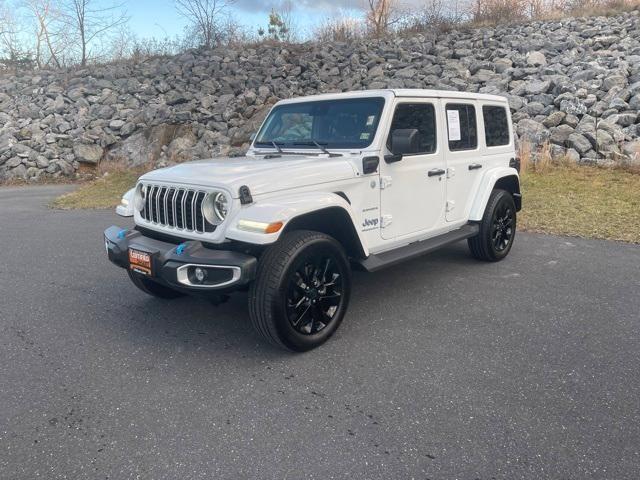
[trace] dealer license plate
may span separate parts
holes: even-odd
[[[130,247],[128,252],[129,258],[130,269],[135,272],[144,275],[149,276],[153,276],[152,267],[152,259],[151,254],[146,252],[131,248]]]

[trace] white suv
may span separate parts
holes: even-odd
[[[258,332],[273,344],[301,352],[321,345],[335,332],[346,314],[351,290],[351,266],[372,272],[432,251],[450,243],[467,239],[472,255],[487,262],[505,259],[513,244],[521,198],[512,124],[507,100],[497,96],[426,90],[381,90],[315,96],[282,101],[275,105],[259,130],[246,156],[186,163],[144,174],[118,213],[134,216],[135,229],[110,228],[105,231],[105,245],[111,262],[126,269],[133,283],[146,293],[163,298],[175,298],[184,294],[203,295],[220,302],[230,291],[248,290],[250,318]]]

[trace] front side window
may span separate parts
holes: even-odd
[[[392,135],[394,130],[417,129],[419,133],[418,136],[418,146],[416,151],[408,153],[413,155],[422,154],[430,154],[435,153],[437,148],[436,121],[435,109],[432,104],[420,103],[412,104],[404,103],[398,105],[395,111],[389,136],[387,140],[387,148],[393,152]]]
[[[460,104],[448,104],[446,107],[446,114],[448,127],[449,141],[449,148],[450,152],[476,149],[478,145],[476,114],[474,105]]]
[[[483,106],[483,112],[485,131],[486,143],[487,147],[504,146],[510,144],[510,137],[508,117],[506,108],[497,106]]]
[[[274,143],[283,148],[307,149],[316,149],[318,144],[328,149],[360,149],[368,147],[373,142],[379,123],[385,101],[382,97],[304,102],[280,105],[273,109],[256,138],[255,147],[273,147]]]

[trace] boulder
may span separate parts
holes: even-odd
[[[543,144],[549,137],[549,131],[545,128],[543,124],[531,119],[522,119],[517,126],[517,134],[520,140],[528,141],[535,146]]]
[[[566,146],[567,142],[569,138],[575,131],[575,129],[568,125],[561,125],[556,128],[551,130],[550,141],[551,143],[562,146]]]
[[[109,122],[109,128],[111,128],[113,130],[119,130],[125,125],[125,121],[117,119],[116,119]]]
[[[593,146],[587,137],[581,134],[573,132],[569,137],[568,136],[567,145],[572,148],[576,151],[582,156],[593,149]]]
[[[557,111],[548,116],[542,123],[545,127],[549,128],[556,127],[562,123],[566,116],[565,112]]]
[[[526,93],[530,95],[537,95],[545,93],[549,90],[551,86],[551,82],[547,80],[532,80],[534,81],[527,82],[525,86]]]
[[[535,52],[531,52],[527,55],[526,60],[528,65],[536,67],[543,66],[547,65],[547,61],[546,56],[541,52],[537,51]]]
[[[90,144],[76,143],[73,147],[73,151],[78,161],[82,163],[93,164],[97,164],[102,159],[104,152],[103,148],[99,146],[94,144]]]
[[[617,74],[619,75],[612,75],[605,78],[603,84],[603,88],[605,91],[609,91],[616,87],[623,87],[627,85],[627,80],[624,76]]]

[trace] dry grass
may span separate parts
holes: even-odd
[[[485,27],[506,24],[524,23],[532,21],[555,21],[567,18],[606,16],[613,16],[640,8],[640,0],[558,0],[550,2],[518,0],[476,0],[470,11],[472,25],[476,27]]]
[[[560,165],[550,165],[544,173],[530,169],[521,175],[524,207],[519,217],[519,225],[521,229],[536,232],[640,243],[640,175],[616,169],[582,166]]]
[[[637,10],[640,6],[640,0],[606,0],[602,2],[596,2],[592,1],[583,3],[587,4],[576,8],[570,12],[574,16],[578,17],[609,16],[613,16],[622,13]]]
[[[519,154],[521,161],[521,178],[524,208],[519,217],[519,227],[524,230],[544,233],[606,239],[640,243],[640,174],[628,165],[618,164],[610,168],[579,165],[567,158],[552,158],[550,144],[545,144],[535,153],[527,142],[520,145]]]
[[[529,172],[544,173],[557,162],[552,157],[551,146],[548,142],[543,144],[538,150],[534,150],[529,142],[525,141],[520,144],[518,154],[521,164],[521,170],[524,172]]]
[[[120,170],[118,171],[110,172],[98,179],[84,184],[76,190],[55,199],[50,205],[52,208],[67,209],[91,209],[114,208],[119,204],[123,194],[133,187],[141,173],[140,171],[126,170]]]

